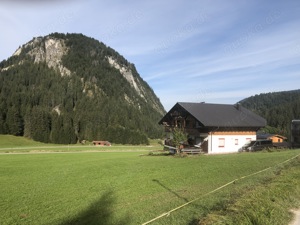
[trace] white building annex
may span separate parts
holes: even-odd
[[[170,111],[158,123],[164,125],[167,135],[170,135],[173,128],[175,127],[179,127],[185,130],[188,135],[187,145],[192,146],[201,146],[202,151],[209,154],[222,153],[230,153],[237,152],[241,149],[243,145],[252,140],[256,140],[256,132],[261,128],[266,126],[266,121],[265,119],[250,111],[238,104],[234,105],[220,104],[196,103],[176,103]]]

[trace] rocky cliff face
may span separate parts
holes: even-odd
[[[110,56],[106,58],[108,58],[108,62],[122,74],[124,78],[128,81],[132,88],[136,89],[135,90],[139,95],[140,96],[146,100],[144,94],[144,90],[143,90],[141,85],[140,84],[138,85],[139,82],[140,81],[135,78],[134,77],[131,69],[127,67],[123,66],[117,63],[119,62],[112,57]]]
[[[155,108],[159,113],[164,114],[164,111],[160,103],[153,99],[153,96],[148,96],[148,98],[145,96],[149,95],[147,94],[147,90],[145,89],[144,85],[139,77],[135,76],[134,77],[134,73],[130,67],[122,65],[119,64],[116,59],[115,60],[112,56],[108,56],[107,58],[110,65],[111,65],[118,70],[128,82],[133,89],[137,92],[137,94],[147,102],[149,102],[149,104],[152,104],[153,108]],[[129,102],[133,102],[127,97],[129,96],[125,96],[125,99],[129,101]]]
[[[62,76],[66,76],[65,75],[69,76],[72,72],[62,65],[62,57],[67,54],[68,50],[63,39],[58,39],[50,36],[44,37],[46,38],[40,37],[34,38],[33,40],[16,50],[16,52],[12,55],[17,56],[18,56],[23,52],[21,51],[26,51],[26,49],[31,49],[25,54],[27,54],[33,57],[34,63],[46,62],[49,68],[53,68],[58,70]]]

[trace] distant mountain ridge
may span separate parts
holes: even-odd
[[[129,62],[113,49],[98,41],[80,34],[68,34],[54,33],[43,37],[37,37],[17,49],[13,56],[0,63],[0,133],[30,137],[37,141],[59,143],[75,143],[82,140],[108,140],[115,143],[129,143],[134,144],[147,143],[147,137],[156,138],[161,136],[161,129],[157,123],[165,111],[160,101],[147,83],[141,78],[133,64]]]
[[[266,119],[269,126],[265,131],[272,133],[278,133],[288,137],[290,137],[290,131],[291,121],[294,119],[300,119],[300,89],[296,90],[277,92],[265,93],[249,97],[240,101],[239,103],[246,108],[255,112]]]

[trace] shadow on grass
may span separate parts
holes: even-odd
[[[174,191],[160,182],[159,180],[155,179],[151,180],[154,182],[155,182],[162,187],[177,197],[185,201],[186,202],[188,202],[188,199],[179,195],[179,194]]]
[[[90,206],[72,218],[65,221],[59,224],[60,225],[125,225],[130,223],[130,219],[128,216],[117,221],[114,217],[115,212],[114,211],[114,205],[116,200],[114,196],[112,191],[108,191],[102,195],[100,199],[97,200],[90,204]]]
[[[175,154],[171,154],[169,151],[159,150],[154,150],[156,151],[151,151],[146,155],[142,155],[145,156],[171,156]]]

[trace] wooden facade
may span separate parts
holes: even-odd
[[[269,138],[270,139],[271,139],[273,143],[282,143],[287,140],[287,138],[283,136],[279,135],[275,135]]]
[[[245,130],[243,131],[218,131],[212,132],[212,134],[217,135],[256,135],[256,132],[255,131],[251,131]]]

